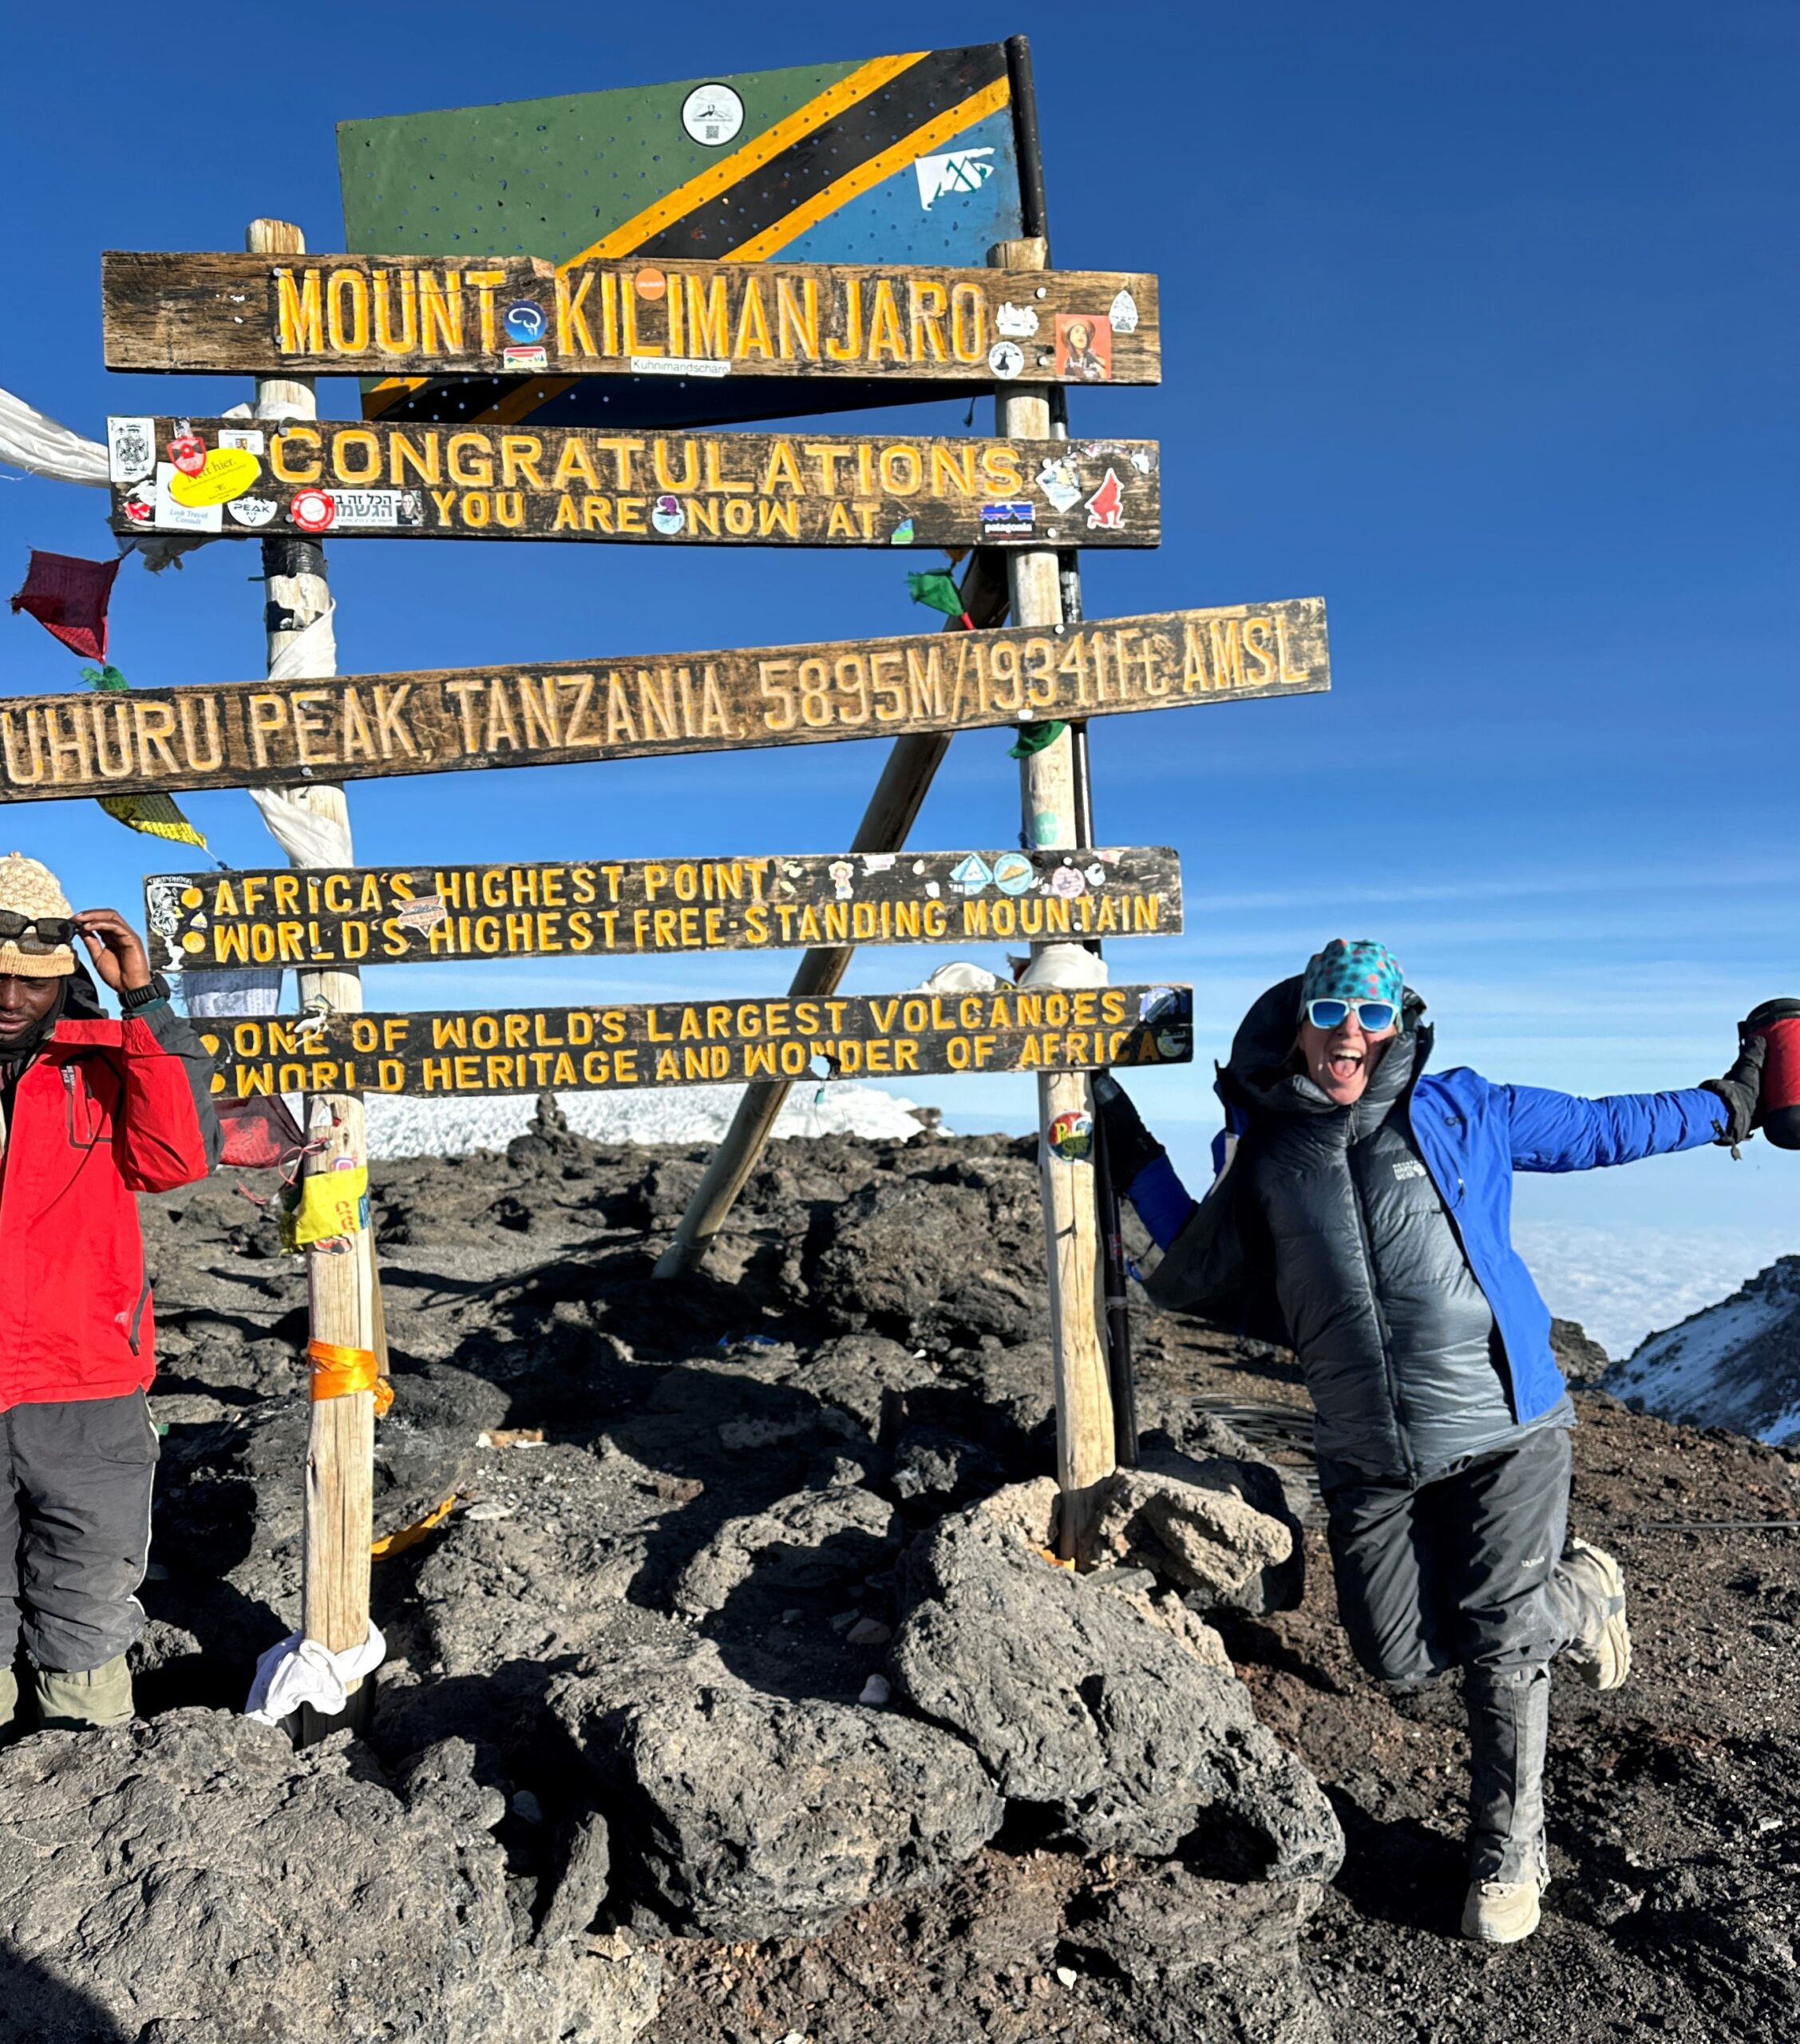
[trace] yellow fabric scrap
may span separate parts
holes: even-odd
[[[202,850],[208,849],[207,838],[185,818],[177,804],[164,794],[97,797],[100,806],[111,817],[136,831],[168,841],[190,845]]]
[[[298,1204],[282,1216],[283,1247],[291,1253],[316,1242],[350,1235],[366,1226],[367,1167],[359,1167],[349,1170],[322,1171],[299,1180]]]
[[[448,1517],[457,1500],[454,1493],[438,1503],[424,1518],[395,1532],[371,1542],[371,1557],[378,1559],[399,1553],[417,1544]]]

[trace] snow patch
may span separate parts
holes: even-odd
[[[457,1156],[480,1150],[499,1151],[528,1127],[536,1111],[536,1098],[425,1099],[369,1095],[366,1101],[369,1154],[373,1159],[428,1155]],[[723,1138],[743,1089],[730,1086],[698,1086],[629,1094],[565,1093],[556,1097],[572,1131],[594,1141],[609,1143],[712,1143]],[[911,1100],[873,1088],[840,1083],[797,1087],[789,1096],[772,1131],[777,1139],[844,1134],[903,1142],[921,1132]]]

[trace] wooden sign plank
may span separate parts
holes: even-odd
[[[164,972],[243,967],[453,961],[546,956],[606,957],[858,945],[1100,938],[1177,933],[1182,929],[1179,862],[1172,848],[798,854],[470,866],[218,871],[149,875],[144,884],[152,962]]]
[[[1183,986],[1125,986],[1077,990],[1009,988],[991,993],[742,999],[628,1006],[489,1009],[439,1013],[336,1013],[303,1032],[298,1017],[205,1021],[196,1025],[215,1061],[212,1091],[235,1098],[278,1093],[358,1093],[453,1098],[640,1088],[807,1075],[836,1078],[905,1077],[1186,1062],[1192,1058],[1191,990]]]
[[[243,538],[291,533],[386,539],[558,539],[648,543],[945,548],[1045,543],[1146,548],[1161,540],[1157,443],[1120,440],[1012,442],[993,438],[743,434],[610,434],[603,430],[332,421],[291,422],[279,429],[241,420],[115,416],[108,423],[114,532],[202,533]]]
[[[111,370],[297,374],[818,378],[896,378],[911,382],[1153,384],[1161,379],[1157,279],[1139,272],[1035,272],[1029,281],[995,270],[912,266],[586,259],[562,267],[531,257],[322,254],[281,258],[242,253],[107,252],[101,257],[105,359]]]
[[[521,766],[958,731],[1315,693],[1330,687],[1323,600],[1306,598],[1126,617],[1040,630],[1016,627],[770,648],[628,657],[537,666],[416,671],[0,699],[0,802],[369,778],[489,767]]]

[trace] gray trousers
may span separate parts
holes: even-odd
[[[1515,1882],[1545,1876],[1543,1769],[1547,1738],[1551,1659],[1584,1629],[1583,1602],[1559,1567],[1567,1531],[1572,1453],[1567,1428],[1553,1426],[1522,1433],[1514,1443],[1419,1487],[1345,1477],[1339,1468],[1323,1469],[1339,1613],[1359,1661],[1372,1674],[1391,1683],[1414,1687],[1455,1666],[1463,1667],[1471,1744],[1470,1879]]]
[[[152,1495],[159,1446],[144,1393],[113,1398],[16,1405],[0,1413],[0,1666],[10,1666],[22,1636],[33,1662],[41,1669],[69,1673],[89,1672],[124,1653],[136,1640],[146,1621],[136,1595],[147,1565]]]

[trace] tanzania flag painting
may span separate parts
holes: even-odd
[[[991,244],[1023,232],[1014,96],[1006,46],[992,44],[339,124],[339,165],[348,251],[398,254],[523,253],[569,267],[587,260],[636,256],[754,261],[927,263],[980,267]],[[944,396],[943,386],[811,382],[757,390],[742,382],[659,378],[654,387],[540,376],[370,379],[363,386],[366,418],[576,426],[697,426]]]

